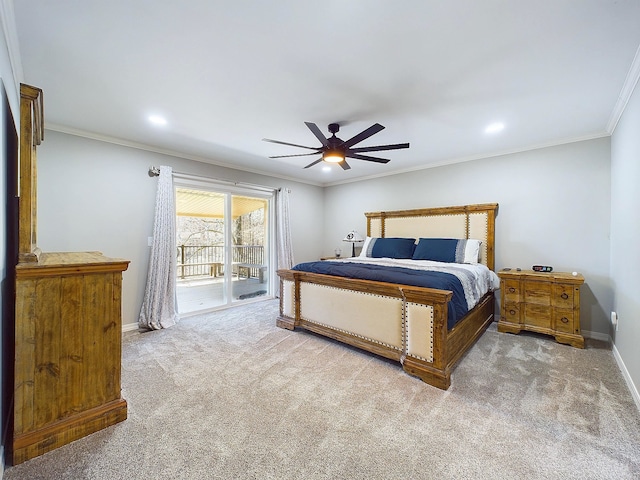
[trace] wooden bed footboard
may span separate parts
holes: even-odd
[[[493,294],[488,294],[483,300],[466,318],[465,322],[448,331],[447,326],[448,303],[453,292],[440,290],[364,280],[357,280],[290,270],[278,270],[281,284],[280,311],[276,324],[280,327],[292,330],[299,327],[393,360],[401,362],[405,371],[438,388],[447,389],[450,385],[451,370],[454,364],[482,333],[493,319]]]

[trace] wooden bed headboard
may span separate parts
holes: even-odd
[[[367,235],[371,237],[442,238],[475,239],[482,241],[480,261],[493,271],[495,266],[495,218],[498,207],[498,203],[444,207],[365,213],[367,220]]]

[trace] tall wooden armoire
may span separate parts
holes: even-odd
[[[11,444],[11,461],[15,465],[126,419],[127,403],[121,396],[121,300],[122,272],[128,268],[128,261],[106,257],[99,252],[61,253],[43,253],[37,246],[37,180],[36,149],[43,139],[43,97],[41,89],[21,84],[19,236],[19,256],[16,268],[16,292],[13,438]]]

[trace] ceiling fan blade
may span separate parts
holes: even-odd
[[[395,144],[375,146],[353,148],[349,149],[350,152],[354,152],[358,153],[363,152],[369,152],[387,150],[391,150],[409,148],[410,144],[408,143],[403,143],[401,144]]]
[[[304,154],[300,154],[284,155],[274,156],[270,156],[267,158],[273,158],[271,159],[278,158],[283,158],[294,157],[305,156],[316,155],[320,153],[320,152],[317,151],[315,152]]]
[[[342,147],[347,148],[360,142],[379,132],[385,128],[385,127],[377,123],[370,127],[346,141],[342,145]]]
[[[322,157],[319,158],[319,159],[311,163],[304,167],[304,169],[308,168],[317,164],[321,162],[322,161]]]
[[[347,157],[356,159],[369,161],[386,164],[387,163],[391,160],[380,158],[363,155],[348,152],[344,155]]]
[[[275,140],[264,138],[262,140],[267,142],[297,147],[313,150],[320,150],[316,147],[310,147],[291,143]]]
[[[306,125],[322,144],[324,147],[328,146],[328,141],[327,139],[315,123],[307,122],[305,122]]]
[[[343,170],[347,170],[351,169],[350,165],[346,162],[346,160],[341,161],[343,162],[339,162],[339,164],[342,168]]]

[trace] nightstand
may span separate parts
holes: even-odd
[[[516,271],[503,271],[497,272],[501,280],[501,316],[497,327],[498,331],[517,334],[525,330],[554,336],[557,342],[571,345],[578,348],[584,348],[584,338],[581,334],[580,323],[580,287],[584,282],[584,277],[579,274],[575,276],[570,273],[562,272],[541,273],[530,270]]]

